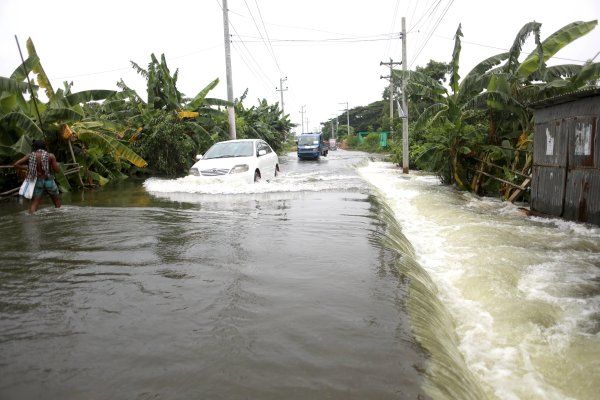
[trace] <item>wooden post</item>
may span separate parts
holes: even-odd
[[[70,138],[68,139],[67,139],[69,147],[70,152],[73,159],[73,162],[77,164],[77,161],[75,157],[72,145]],[[84,184],[81,175],[80,170],[78,170],[78,176],[82,189],[84,186]]]

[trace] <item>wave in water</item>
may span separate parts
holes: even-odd
[[[413,246],[416,260],[431,279],[443,308],[448,310],[457,339],[456,346],[468,369],[481,384],[486,397],[504,399],[593,399],[598,394],[598,361],[600,357],[600,228],[561,220],[525,217],[515,205],[458,192],[450,187],[440,185],[435,177],[417,174],[403,175],[389,163],[372,163],[358,172],[381,192],[399,223],[403,233]],[[435,358],[436,344],[431,344],[426,325],[415,333]],[[433,366],[432,381],[441,381]],[[432,396],[439,398],[452,397],[433,391]],[[437,329],[434,323],[429,329]]]
[[[364,183],[355,175],[332,175],[312,172],[303,174],[283,174],[273,179],[269,182],[261,182],[254,184],[236,181],[227,181],[216,178],[209,179],[195,176],[188,176],[176,179],[170,179],[150,178],[144,182],[144,186],[148,192],[158,195],[166,193],[181,193],[211,195],[220,195],[224,194],[233,195],[291,192],[334,190],[343,190],[364,189]]]

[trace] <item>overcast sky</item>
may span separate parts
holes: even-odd
[[[391,58],[401,61],[401,44],[397,34],[401,29],[401,17],[406,16],[408,57],[410,66],[425,65],[429,59],[449,61],[453,46],[452,38],[458,25],[462,23],[464,38],[460,63],[463,77],[478,61],[509,48],[517,32],[525,23],[534,20],[542,23],[542,39],[570,22],[600,18],[600,1],[547,1],[387,0],[352,1],[348,0],[229,0],[232,41],[233,96],[238,97],[248,88],[247,105],[255,104],[257,98],[266,98],[271,102],[279,101],[279,78],[286,75],[288,91],[284,92],[285,111],[300,125],[300,106],[305,105],[309,129],[314,131],[321,122],[339,113],[347,100],[351,108],[378,100],[386,83],[380,76],[388,73],[378,62]],[[32,38],[43,65],[54,86],[59,88],[65,80],[74,82],[74,91],[89,89],[116,89],[115,83],[121,78],[145,98],[145,81],[130,68],[130,59],[145,67],[151,53],[165,54],[172,73],[179,67],[179,90],[192,97],[215,77],[222,81],[212,93],[212,97],[226,98],[226,91],[221,0],[169,1],[106,0],[102,1],[34,0],[0,0],[0,76],[9,76],[20,62],[14,39],[16,33],[23,48],[28,37]],[[559,52],[552,63],[581,63],[600,52],[600,27]],[[531,39],[525,46],[525,50],[533,50]]]

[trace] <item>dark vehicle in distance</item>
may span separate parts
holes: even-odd
[[[301,134],[298,138],[297,154],[299,159],[318,159],[322,156],[327,156],[329,150],[321,138],[321,134],[317,133],[310,133],[306,134]]]

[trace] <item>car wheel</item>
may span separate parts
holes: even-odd
[[[260,181],[261,177],[260,173],[257,169],[254,174],[254,182],[257,183]]]
[[[278,176],[280,171],[279,172],[279,167],[277,164],[275,167],[274,177],[277,177]]]

